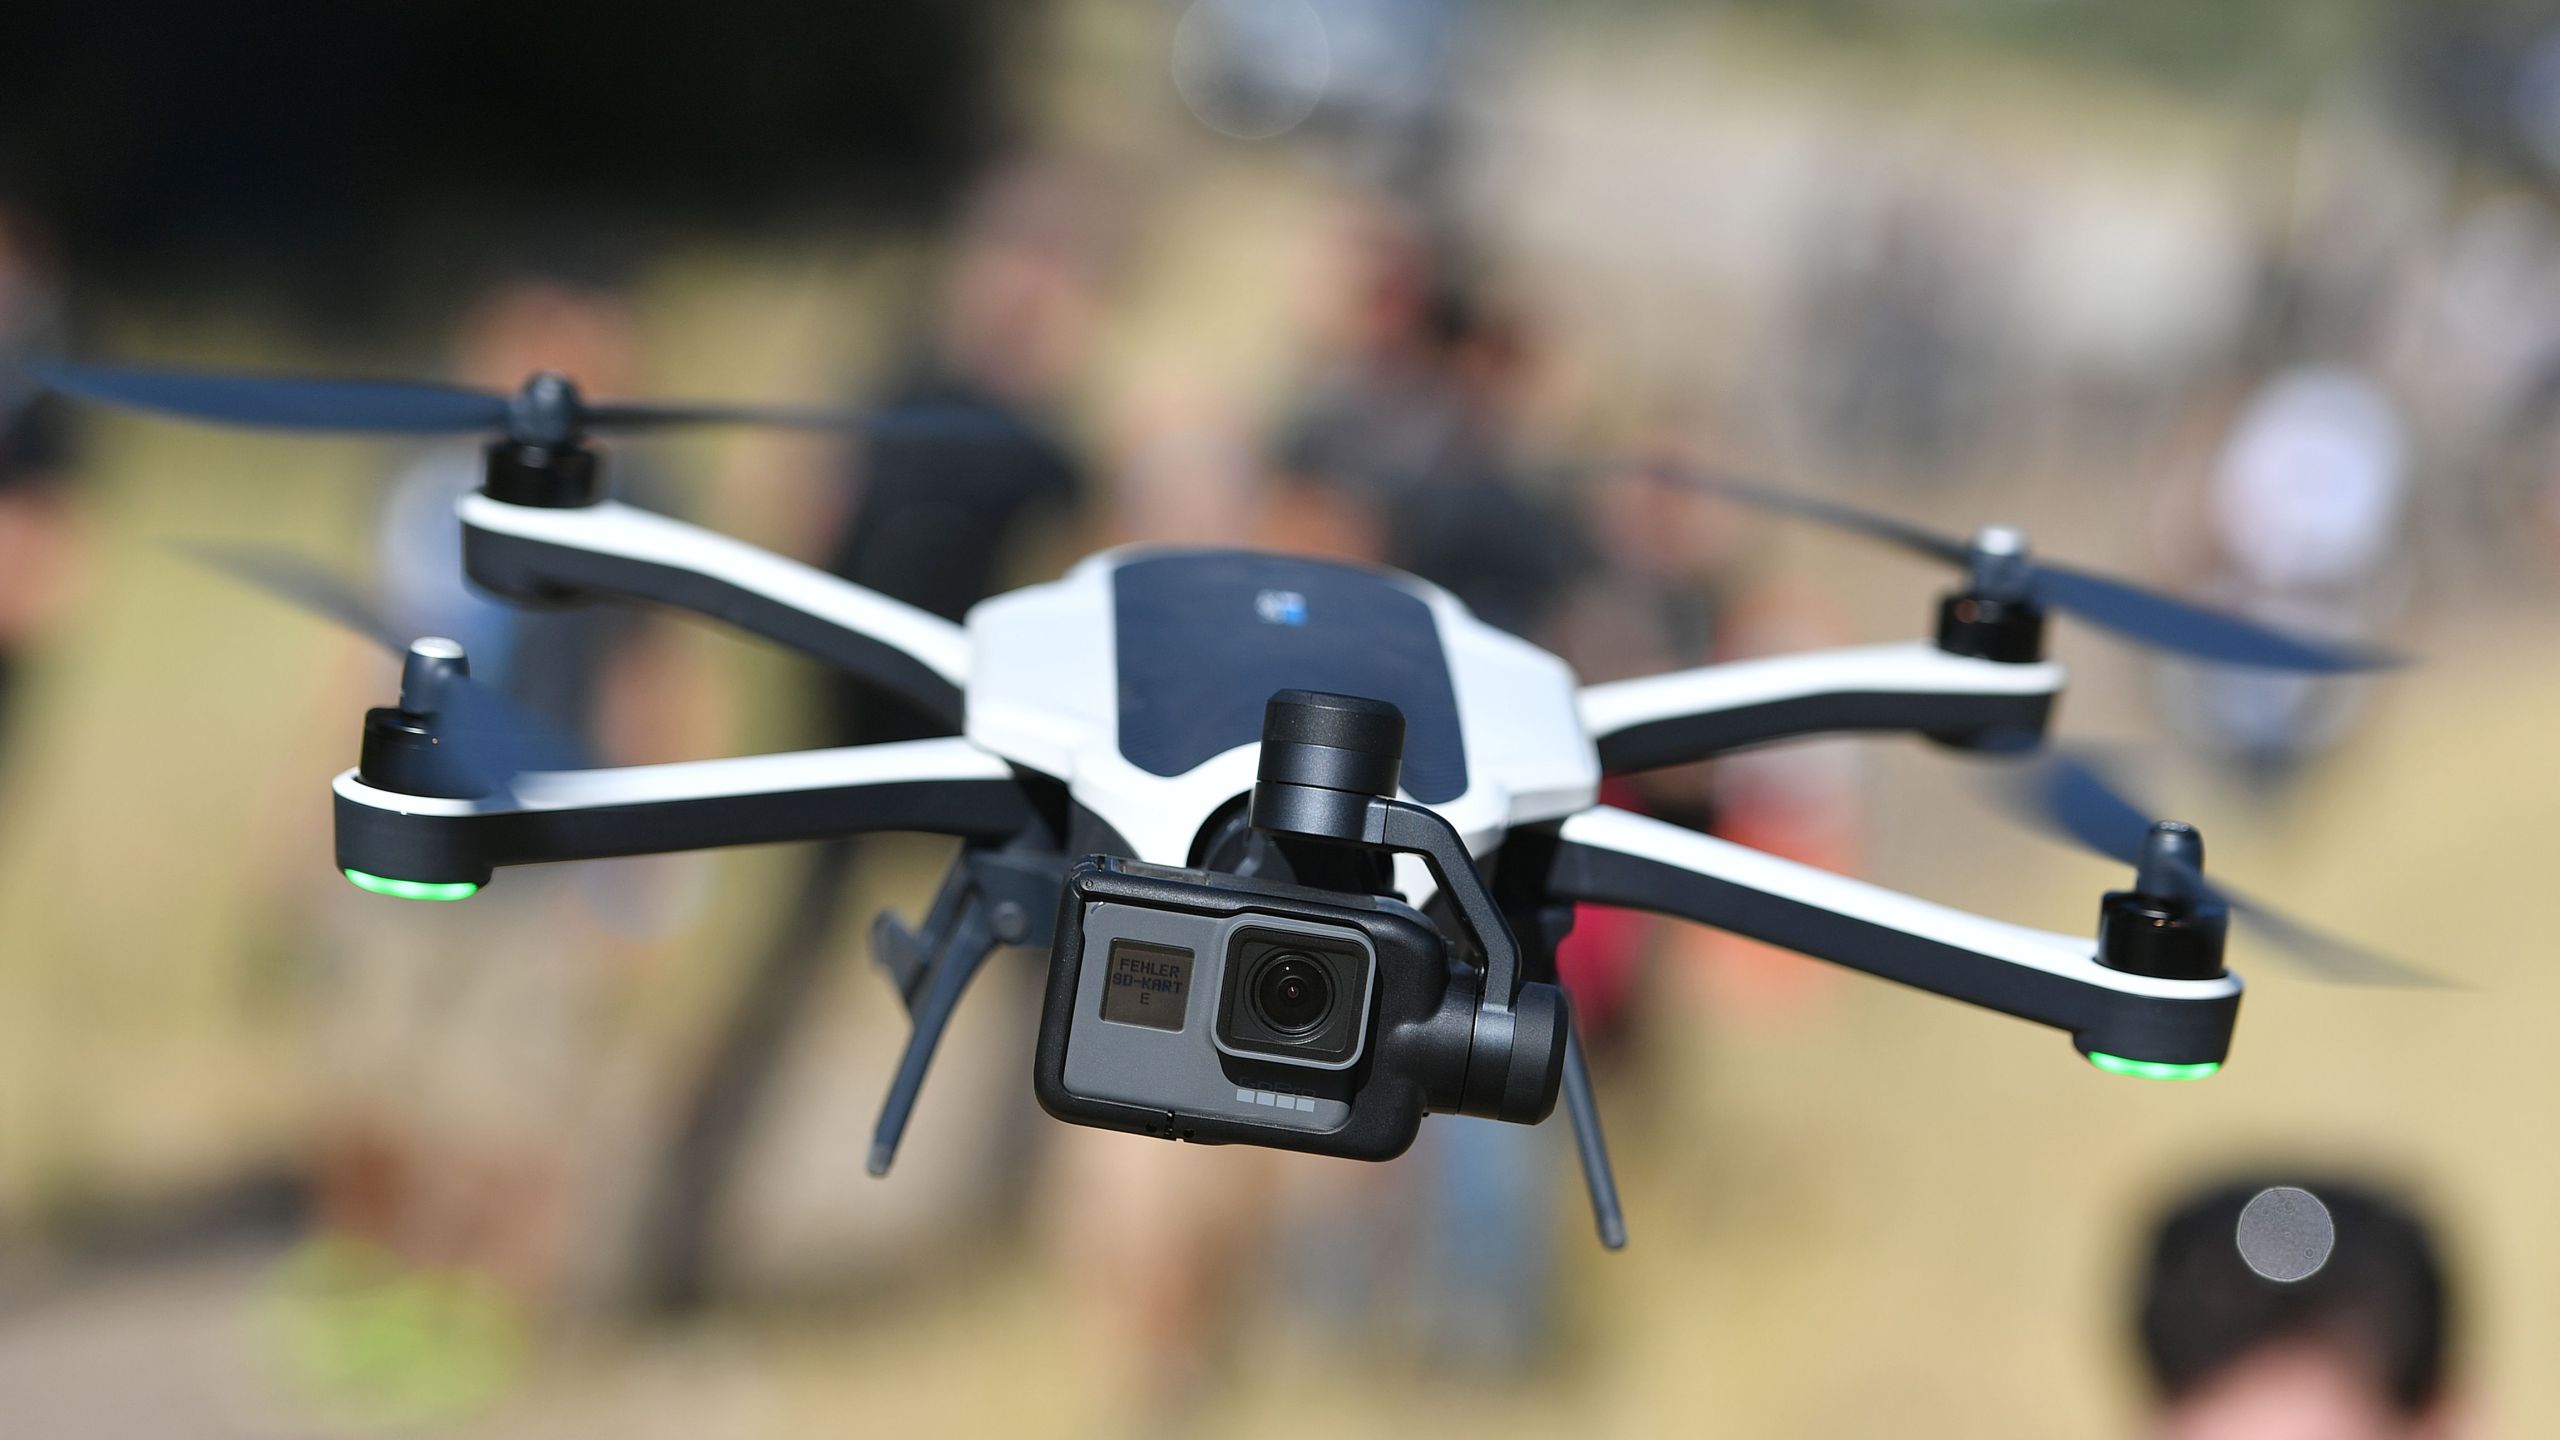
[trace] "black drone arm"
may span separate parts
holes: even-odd
[[[370,786],[351,769],[335,781],[337,861],[350,877],[396,894],[430,894],[485,883],[498,866],[812,839],[900,829],[998,842],[1023,833],[1037,821],[1033,802],[1008,764],[962,739],[943,738],[758,756],[611,769],[525,774],[505,794],[471,799],[427,797]]]
[[[970,650],[963,627],[923,610],[729,537],[617,501],[558,507],[513,504],[475,492],[459,505],[466,570],[475,582],[512,598],[535,599],[601,594],[661,603],[710,616],[843,668],[890,691],[956,728],[960,725]]]
[[[2098,963],[2095,941],[2012,925],[1927,902],[1615,808],[1597,807],[1567,818],[1530,846],[1545,845],[1545,887],[1555,899],[1629,907],[1690,919],[1946,996],[2065,1030],[2084,1053],[2148,1067],[2218,1064],[2226,1054],[2242,991],[2237,976],[2178,981],[2122,972]]]
[[[1606,773],[1619,774],[1691,762],[1766,743],[1836,732],[1901,730],[1973,748],[2012,748],[2041,737],[2066,674],[2050,662],[2008,663],[1955,655],[1923,643],[1866,646],[1736,662],[1584,687],[1577,703]]]

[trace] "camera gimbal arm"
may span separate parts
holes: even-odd
[[[1558,1096],[1571,1021],[1561,987],[1522,980],[1518,944],[1454,827],[1433,809],[1395,798],[1406,735],[1405,717],[1395,705],[1369,698],[1284,688],[1266,703],[1263,736],[1248,818],[1258,831],[1421,857],[1482,956],[1482,972],[1474,1003],[1460,1111],[1524,1123],[1543,1120]]]
[[[2040,738],[2066,676],[2061,666],[2044,662],[2003,662],[1957,655],[1928,644],[1908,643],[1856,647],[1734,662],[1583,687],[1577,704],[1606,774],[1619,774],[1690,762],[1765,743],[1843,731],[1909,731],[1968,748],[2011,748]]]
[[[822,750],[622,768],[525,774],[504,793],[472,798],[445,798],[380,788],[350,769],[334,782],[338,865],[361,885],[424,898],[455,898],[488,881],[498,866],[823,838],[899,829],[999,842],[1024,833],[1036,823],[1036,808],[1009,764],[962,739],[941,738]]]
[[[1544,861],[1546,890],[1556,899],[1624,906],[1693,920],[1980,1006],[2066,1030],[2078,1048],[2104,1066],[2149,1074],[2203,1073],[2225,1058],[2241,994],[2240,979],[2227,973],[2208,979],[2174,979],[2134,973],[2100,964],[2098,942],[1991,920],[1803,865],[1630,812],[1602,805],[1559,821]]]
[[[663,603],[721,620],[842,668],[882,687],[958,729],[971,650],[963,627],[923,610],[717,532],[615,501],[557,506],[516,504],[474,492],[458,506],[466,571],[476,583],[511,598],[541,600],[600,594]]]

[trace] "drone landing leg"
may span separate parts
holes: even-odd
[[[1568,1034],[1565,1054],[1562,1097],[1570,1117],[1574,1139],[1601,1244],[1611,1251],[1623,1249],[1628,1239],[1613,1171],[1578,1034]]]
[[[919,932],[911,932],[886,915],[874,928],[875,954],[909,1008],[913,1028],[877,1124],[865,1167],[874,1176],[885,1175],[895,1156],[939,1040],[958,1001],[989,955],[1001,945],[1046,945],[1051,938],[1063,864],[1046,853],[972,848],[964,851],[952,867]]]
[[[974,893],[975,880],[965,856],[951,866],[920,924],[912,930],[885,909],[874,921],[871,936],[873,961],[885,972],[911,1015],[916,1011],[921,991],[935,960],[940,938],[951,933],[958,923],[960,911]]]
[[[1495,874],[1514,933],[1521,939],[1525,969],[1531,978],[1558,983],[1556,952],[1575,924],[1576,908],[1570,903],[1552,903],[1543,892],[1544,877],[1551,862],[1546,843],[1533,835],[1516,839]],[[1576,1151],[1602,1245],[1612,1251],[1623,1249],[1627,1239],[1622,1209],[1581,1042],[1578,1019],[1567,1026],[1560,1098],[1571,1124]]]
[[[874,1176],[886,1175],[911,1114],[934,1051],[963,991],[997,945],[984,898],[972,886],[960,898],[948,927],[938,932],[932,956],[917,979],[922,983],[909,993],[913,1028],[876,1127],[865,1168]]]

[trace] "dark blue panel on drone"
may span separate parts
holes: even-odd
[[[1424,804],[1452,801],[1467,789],[1466,761],[1455,696],[1434,616],[1426,601],[1378,574],[1321,561],[1235,552],[1196,552],[1148,557],[1123,564],[1114,575],[1119,750],[1129,762],[1154,775],[1180,776],[1222,752],[1259,740],[1264,704],[1277,689],[1300,688],[1387,700],[1402,709],[1408,725],[1402,788]]]

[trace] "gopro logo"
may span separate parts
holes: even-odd
[[[1267,623],[1292,626],[1303,626],[1307,619],[1307,602],[1302,593],[1288,590],[1266,589],[1259,592],[1255,599],[1255,610],[1260,619]]]

